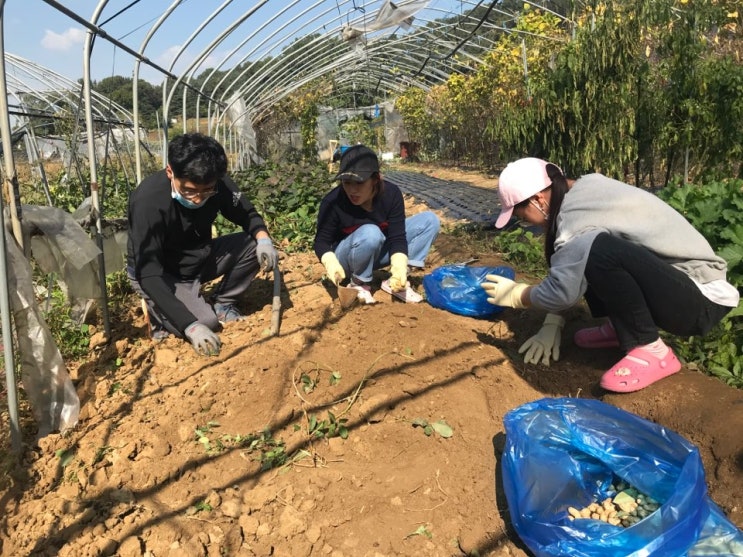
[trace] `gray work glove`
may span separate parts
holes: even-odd
[[[188,326],[184,331],[185,335],[192,344],[193,348],[198,354],[211,356],[218,355],[221,347],[221,342],[218,335],[208,327],[197,321]]]
[[[263,271],[272,271],[277,262],[278,256],[276,249],[274,248],[272,240],[269,238],[262,238],[257,240],[257,246],[256,248],[257,258]]]

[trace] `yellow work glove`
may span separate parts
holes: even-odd
[[[408,257],[402,253],[395,253],[390,256],[391,265],[390,270],[391,276],[389,280],[390,287],[394,292],[405,290],[407,285]]]
[[[529,285],[515,282],[505,277],[489,274],[485,277],[488,282],[481,283],[481,286],[485,291],[488,297],[486,302],[503,307],[522,308],[526,307],[522,301],[522,295],[523,291],[530,287]]]
[[[346,276],[343,266],[342,266],[333,251],[328,251],[321,257],[321,261],[325,268],[328,278],[337,286]]]
[[[548,313],[539,332],[526,341],[519,349],[519,353],[527,352],[524,357],[524,362],[535,364],[540,362],[546,366],[550,366],[550,356],[556,361],[559,361],[561,338],[561,334],[565,321],[562,317],[556,314]]]

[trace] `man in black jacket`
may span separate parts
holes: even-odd
[[[178,136],[169,144],[167,167],[147,178],[132,192],[129,200],[127,273],[134,288],[147,303],[152,336],[158,341],[170,333],[189,340],[198,354],[217,355],[222,343],[217,334],[224,322],[239,320],[242,316],[234,304],[250,284],[261,267],[268,272],[277,264],[277,254],[262,217],[227,174],[227,158],[223,148],[214,138],[195,133]],[[220,213],[227,219],[243,228],[243,232],[212,238],[212,225]],[[201,284],[222,277],[213,293],[210,304],[201,294]]]

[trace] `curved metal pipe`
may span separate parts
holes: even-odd
[[[111,337],[111,331],[106,286],[105,260],[103,250],[103,239],[102,222],[96,164],[95,141],[95,131],[93,125],[93,112],[91,104],[91,91],[90,60],[94,31],[89,28],[86,38],[83,57],[83,93],[85,104],[86,133],[88,144],[91,202],[93,208],[96,225],[96,234],[98,246],[101,252],[98,258],[99,276],[99,281],[101,292],[101,309],[104,325],[104,332],[108,341]],[[90,22],[94,26],[108,0],[101,0],[95,10]]]
[[[16,454],[20,453],[22,444],[22,437],[19,423],[16,379],[15,378],[15,363],[13,349],[14,344],[13,339],[7,278],[6,231],[4,219],[3,196],[0,194],[0,320],[2,328],[3,342],[3,348],[11,437],[11,447]],[[7,86],[5,68],[4,29],[4,10],[5,0],[0,0],[0,132],[2,136],[3,154],[5,169],[5,175],[11,183],[17,181],[12,151],[11,132],[9,117],[7,107]]]

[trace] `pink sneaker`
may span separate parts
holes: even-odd
[[[608,321],[602,325],[597,327],[585,328],[577,331],[574,335],[574,343],[581,348],[592,349],[618,347],[619,343],[616,333],[610,321]]]
[[[638,391],[654,383],[679,371],[682,365],[670,347],[665,357],[660,359],[643,349],[638,347],[632,350],[623,358],[603,375],[600,383],[602,388],[610,391],[624,393]]]

